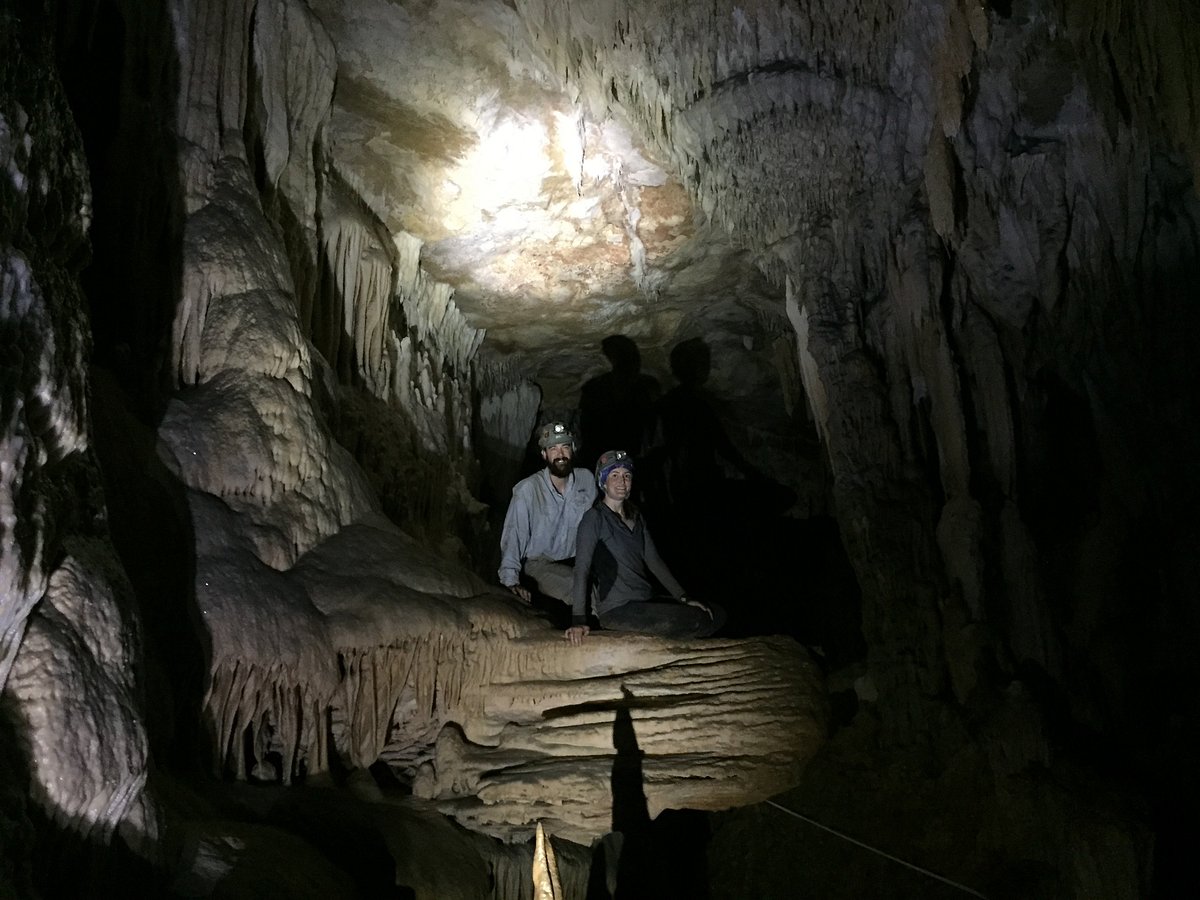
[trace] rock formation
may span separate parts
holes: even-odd
[[[363,770],[381,760],[423,797],[474,829],[510,840],[528,840],[539,820],[560,836],[586,844],[610,831],[613,723],[619,709],[628,711],[646,759],[645,794],[655,813],[667,808],[721,809],[771,796],[795,783],[804,763],[822,741],[826,715],[819,674],[800,648],[781,638],[677,644],[651,638],[600,636],[576,649],[540,620],[514,607],[508,595],[452,569],[381,519],[367,518],[339,530],[281,574],[230,555],[197,561],[198,594],[214,651],[206,710],[221,767],[240,778],[288,782],[328,770],[331,760]]]
[[[100,475],[89,442],[87,367],[89,339],[77,276],[86,262],[91,203],[87,171],[64,94],[53,72],[52,48],[45,34],[3,15],[0,116],[0,318],[4,361],[3,426],[0,443],[0,685],[4,687],[7,715],[3,735],[7,796],[28,797],[4,809],[0,823],[15,854],[5,856],[0,881],[18,894],[28,885],[19,857],[30,839],[22,826],[27,802],[58,827],[88,839],[109,841],[120,827],[123,839],[136,846],[151,843],[157,832],[154,806],[144,790],[150,761],[137,671],[140,631],[128,583],[108,540]]]
[[[50,892],[82,854],[51,838],[128,851],[177,895],[241,887],[259,837],[226,825],[200,833],[174,785],[220,776],[264,784],[359,785],[366,770],[394,780],[471,831],[524,844],[541,820],[556,838],[588,843],[615,827],[618,773],[635,772],[645,812],[744,806],[797,785],[812,803],[851,810],[862,747],[884,809],[913,776],[961,788],[983,823],[959,827],[937,854],[899,824],[889,836],[989,890],[1073,897],[1167,895],[1187,878],[1178,851],[1196,832],[1190,752],[1197,736],[1196,590],[1197,324],[1200,23],[1186,0],[731,2],[193,0],[15,0],[0,10],[0,488],[0,884],[19,895]],[[684,571],[742,615],[742,632],[786,632],[823,649],[825,673],[787,636],[686,643],[597,636],[578,649],[490,584],[497,523],[539,417],[578,419],[579,389],[605,367],[600,341],[617,333],[636,344],[648,377],[669,388],[673,348],[699,340],[712,355],[705,392],[743,455],[725,485],[790,501],[719,519],[713,544],[664,541]],[[492,870],[466,864],[453,892],[530,890],[498,843],[479,838]],[[366,889],[328,844],[309,871],[312,890]],[[400,873],[404,829],[373,793],[370,820]],[[839,735],[816,762],[827,790],[801,779],[830,718],[820,675],[829,674]],[[305,815],[300,787],[286,797],[298,856]],[[579,888],[578,858],[560,849],[565,885]]]

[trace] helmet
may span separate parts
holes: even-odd
[[[602,454],[597,462],[596,469],[597,486],[603,489],[604,483],[610,473],[617,468],[625,468],[632,472],[634,468],[632,458],[625,450],[610,450]]]
[[[540,429],[538,443],[540,450],[546,450],[559,444],[569,444],[574,451],[575,445],[575,437],[566,424],[558,422],[552,422],[545,425]]]

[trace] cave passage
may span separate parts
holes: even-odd
[[[824,3],[289,0],[13,0],[0,8],[0,840],[0,895],[50,898],[112,892],[169,897],[531,897],[534,829],[550,835],[566,897],[882,897],[938,896],[1172,898],[1198,895],[1195,747],[1200,736],[1198,467],[1200,211],[1200,23],[1188,3],[882,0]],[[500,530],[514,484],[542,466],[535,435],[545,422],[567,423],[586,475],[606,449],[631,453],[637,502],[686,593],[727,610],[724,632],[700,642],[598,631],[579,647],[562,640],[563,604],[519,601],[497,581]],[[780,807],[948,880],[943,884],[790,818]]]

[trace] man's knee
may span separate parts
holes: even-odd
[[[538,579],[534,579],[539,593],[565,603],[569,603],[571,594],[570,583],[563,584],[562,580],[552,577],[546,577]]]
[[[540,593],[566,603],[570,603],[573,586],[574,572],[573,567],[564,562],[544,560],[529,560],[526,564],[526,573],[535,584]]]

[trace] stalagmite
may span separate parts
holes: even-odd
[[[547,840],[542,823],[537,824],[532,874],[534,885],[534,900],[557,900],[564,896],[558,872],[558,868],[552,844]]]

